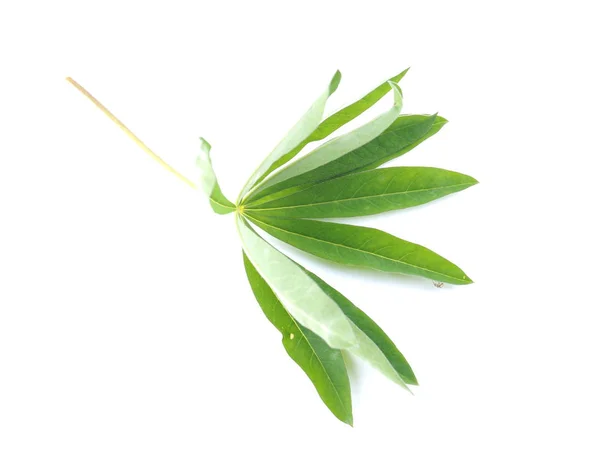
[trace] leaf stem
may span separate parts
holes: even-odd
[[[82,86],[71,77],[67,77],[66,80],[82,93],[86,97],[123,131],[132,140],[162,166],[192,188],[196,188],[195,184],[176,170],[155,153],[124,124],[101,103]]]

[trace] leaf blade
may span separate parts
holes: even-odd
[[[214,212],[218,214],[227,214],[235,211],[236,207],[233,203],[226,198],[222,192],[218,183],[212,164],[210,155],[211,145],[205,139],[200,138],[201,144],[201,148],[196,161],[196,165],[200,170],[200,186],[208,197],[211,206]]]
[[[310,143],[324,139],[347,123],[354,119],[370,108],[388,93],[393,87],[393,83],[398,83],[405,75],[409,70],[408,68],[378,86],[363,97],[350,105],[333,114],[321,122],[313,132],[295,147],[272,164],[267,172],[258,178],[254,184],[256,186],[260,184],[269,174],[289,161],[301,151],[304,147]],[[246,194],[243,190],[240,200]]]
[[[270,202],[262,203],[255,207],[251,204],[245,206],[248,211],[275,217],[294,218],[331,218],[363,216],[420,205],[465,189],[478,183],[472,177],[448,170],[423,167],[393,167],[362,172],[358,172],[336,178],[311,186],[306,189]]]
[[[374,168],[409,151],[439,130],[446,123],[445,119],[438,120],[437,115],[406,115],[398,118],[378,136],[361,146],[333,160],[304,172],[296,170],[299,160],[289,165],[268,180],[249,196],[247,203],[257,205],[261,203],[283,197],[305,189],[312,185],[341,176]],[[438,130],[433,130],[434,124]]]
[[[269,234],[308,253],[337,263],[387,272],[414,275],[452,284],[469,284],[473,281],[457,266],[436,253],[422,246],[403,240],[388,233],[372,228],[306,219],[284,219],[248,213],[250,220]]]
[[[419,385],[416,377],[407,360],[388,336],[372,319],[342,294],[313,273],[304,269],[339,306],[356,328],[355,332],[359,338],[359,345],[357,349],[349,349],[348,351],[365,360],[387,377],[398,384],[407,389],[406,384],[413,385]]]
[[[448,122],[448,120],[434,113],[434,118],[433,123],[427,132],[417,139],[408,145],[389,155],[381,159],[373,161],[372,163],[366,165],[358,170],[370,170],[378,167],[387,162],[405,154],[412,150],[420,144],[439,132]]]
[[[403,102],[401,90],[397,84],[389,82],[394,92],[394,101],[391,108],[367,123],[343,135],[331,139],[277,173],[260,185],[253,194],[259,196],[261,191],[282,183],[290,179],[306,174],[345,156],[375,139],[388,129],[398,117],[401,111]]]
[[[272,172],[288,161],[302,149],[297,147],[317,128],[322,118],[327,99],[336,91],[341,79],[341,74],[338,70],[331,80],[327,88],[296,123],[255,171],[243,187],[238,200],[242,200],[253,188]]]
[[[273,247],[252,230],[242,217],[237,216],[238,231],[240,235],[245,253],[261,275],[268,283],[286,309],[300,324],[312,331],[324,340],[333,348],[345,349],[356,345],[356,337],[352,328],[346,317],[337,304],[301,269],[299,265]]]
[[[282,343],[291,359],[295,361],[306,374],[313,384],[322,400],[332,413],[341,421],[351,425],[353,421],[352,412],[351,389],[346,367],[342,354],[340,350],[330,348],[322,339],[298,323],[283,306],[269,285],[261,276],[244,253],[244,264],[249,282],[256,299],[268,320],[282,333]],[[312,363],[317,360],[317,364]]]
[[[409,69],[408,68],[378,86],[363,97],[350,105],[333,114],[322,122],[319,126],[311,135],[306,143],[322,140],[344,125],[357,117],[370,108],[388,93],[392,88],[390,82],[397,83],[405,76]]]

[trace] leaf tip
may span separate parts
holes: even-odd
[[[200,140],[201,150],[205,151],[206,152],[210,152],[210,151],[212,147],[203,137],[200,137],[199,140]]]
[[[403,93],[400,87],[397,83],[392,80],[388,80],[388,83],[393,91],[394,95],[394,103],[396,107],[400,107],[402,106],[403,98]]]
[[[353,428],[354,426],[353,421],[353,417],[351,413],[349,416],[342,419],[341,419],[343,423],[347,424],[348,425]]]
[[[330,82],[329,89],[330,93],[332,93],[336,91],[340,83],[342,75],[340,71],[341,70],[336,70],[336,71]]]
[[[403,78],[409,70],[411,68],[409,67],[407,68],[395,76],[390,79],[393,81],[398,82],[403,79]]]
[[[445,118],[441,116],[437,113],[435,114],[436,118],[436,119],[441,126],[442,126],[448,123],[449,121]]]
[[[462,181],[460,182],[466,186],[465,188],[468,188],[473,186],[479,184],[479,181],[473,177],[469,175],[465,174],[460,174]]]
[[[419,386],[418,380],[417,379],[414,373],[413,373],[411,369],[409,374],[405,373],[401,375],[399,374],[404,382],[408,385],[415,386]]]

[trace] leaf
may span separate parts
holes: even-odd
[[[298,146],[318,127],[323,115],[326,102],[329,97],[337,88],[341,79],[341,73],[337,71],[330,82],[328,87],[312,105],[309,109],[280,142],[260,165],[245,184],[240,194],[239,201],[257,184],[260,182],[273,171],[289,160],[299,152]]]
[[[344,125],[357,117],[370,108],[388,93],[393,85],[389,82],[398,83],[405,75],[409,70],[408,68],[386,81],[357,101],[350,105],[333,114],[322,122],[319,126],[307,139],[304,143],[303,147],[310,142],[321,140],[327,137]]]
[[[370,108],[392,89],[392,83],[398,83],[410,69],[405,70],[386,81],[357,101],[350,105],[333,114],[318,125],[318,127],[305,139],[271,165],[268,171],[257,179],[254,185],[258,185],[267,175],[286,163],[299,153],[306,145],[312,142],[321,140],[327,137],[335,131],[361,114]],[[240,201],[250,189],[246,190],[248,191],[243,190],[240,196]]]
[[[394,92],[394,104],[389,110],[362,126],[350,132],[330,140],[325,143],[276,174],[256,188],[256,194],[269,187],[289,179],[314,170],[340,158],[363,146],[379,136],[397,119],[402,107],[402,94],[397,84],[389,82]]]
[[[342,264],[347,265],[418,276],[452,284],[469,284],[473,281],[458,267],[443,257],[424,247],[401,239],[380,230],[365,227],[303,219],[283,219],[247,213],[251,221],[273,236],[310,254]]]
[[[327,363],[329,358],[333,359],[338,351],[330,349],[323,340],[297,323],[293,317],[285,309],[272,290],[244,254],[244,260],[249,281],[256,297],[267,318],[279,329],[283,336],[283,343],[288,353],[303,369],[312,380],[324,401],[336,416],[342,420],[332,407],[342,407],[346,402],[340,401],[345,395],[331,395],[331,386],[327,379],[319,378],[313,375],[322,375],[323,369],[328,372],[328,367],[323,362]],[[351,322],[358,340],[358,345],[347,351],[364,360],[387,377],[408,390],[406,384],[418,385],[418,383],[411,367],[392,341],[378,325],[343,295],[313,273],[300,266],[321,288],[328,295],[336,302]],[[313,351],[321,364],[317,365],[318,373],[310,372],[311,367],[305,367],[295,356],[306,356],[307,347],[301,344],[301,339],[307,339],[309,344],[316,343]],[[330,379],[339,376],[340,368],[334,365]],[[330,357],[319,358],[319,354],[329,349]],[[294,355],[289,349],[300,350],[300,355]],[[328,392],[328,401],[320,391]],[[345,367],[342,363],[342,368],[345,373]],[[347,408],[351,415],[351,407]],[[296,347],[292,346],[296,340]]]
[[[314,220],[321,218],[361,216],[423,204],[478,183],[472,177],[436,168],[408,167],[377,169],[381,165],[409,151],[439,131],[447,121],[436,115],[399,115],[402,107],[402,92],[396,83],[406,74],[407,69],[376,88],[359,100],[321,121],[328,98],[336,91],[342,76],[338,70],[327,88],[254,172],[244,186],[235,205],[223,195],[214,172],[210,156],[211,146],[202,138],[197,164],[200,169],[200,183],[187,179],[150,149],[117,118],[71,77],[66,79],[96,105],[131,138],[165,168],[191,187],[203,186],[214,212],[225,214],[235,211],[237,229],[242,241],[244,262],[251,288],[264,314],[282,334],[282,342],[288,354],[306,373],[324,402],[337,418],[352,426],[352,404],[350,384],[344,357],[346,352],[365,360],[383,374],[406,389],[418,383],[411,367],[392,341],[378,325],[337,290],[266,242],[247,221],[250,221],[275,237],[308,253],[337,263],[389,272],[421,276],[453,284],[469,284],[473,281],[456,265],[428,249],[376,229]],[[391,109],[355,130],[329,140],[286,167],[282,167],[299,153],[308,143],[323,140],[378,102],[391,89],[394,93],[394,103]]]
[[[324,403],[338,419],[350,425],[353,421],[352,414],[351,388],[344,360],[340,350],[330,348],[325,341],[309,330],[301,325],[288,313],[271,288],[258,272],[244,252],[244,263],[248,279],[253,292],[261,308],[268,319],[282,334],[282,343],[288,354],[302,369],[310,379]]]
[[[327,342],[330,347],[341,349],[346,349],[355,346],[357,341],[350,323],[340,308],[321,288],[312,278],[305,273],[299,265],[270,245],[255,232],[250,227],[244,219],[238,216],[237,225],[245,253],[260,274],[271,287],[287,311],[302,325],[315,333]]]
[[[248,199],[246,204],[255,206],[261,203],[286,196],[315,184],[344,175],[377,167],[382,164],[407,152],[424,140],[431,131],[434,124],[443,125],[445,119],[438,120],[436,115],[408,115],[397,118],[392,125],[375,138],[352,151],[314,168],[310,167],[305,172],[303,167],[298,165],[301,160],[291,164],[276,174],[260,186]]]
[[[304,190],[276,200],[260,204],[255,208],[249,205],[245,208],[248,212],[288,218],[330,218],[364,216],[423,204],[455,192],[463,190],[477,183],[472,177],[443,169],[420,167],[395,167],[359,172],[332,179],[312,186]]]
[[[436,114],[434,115],[435,119],[430,129],[423,136],[407,146],[402,148],[398,153],[394,153],[387,157],[381,160],[376,160],[358,170],[362,171],[374,169],[389,161],[394,159],[402,155],[407,153],[429,138],[436,134],[448,121],[448,120]]]
[[[355,327],[355,331],[359,344],[356,348],[346,350],[371,364],[375,368],[393,381],[408,389],[405,384],[419,385],[411,367],[393,342],[375,322],[343,295],[317,276],[309,271],[304,269],[331,298],[335,301]]]
[[[204,192],[208,195],[211,206],[214,211],[219,214],[227,214],[235,210],[236,206],[225,197],[221,190],[212,166],[212,162],[210,156],[211,145],[207,141],[200,137],[201,144],[201,148],[195,164],[200,168],[200,184]]]

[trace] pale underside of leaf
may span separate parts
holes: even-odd
[[[330,348],[325,342],[315,334],[298,323],[284,307],[268,284],[261,276],[244,253],[244,263],[249,281],[254,294],[261,308],[268,319],[282,334],[282,342],[288,354],[302,369],[310,379],[324,403],[339,420],[352,425],[352,409],[350,384],[344,360],[340,350]]]
[[[420,167],[394,167],[354,173],[317,184],[291,195],[273,201],[260,204],[256,207],[248,206],[247,211],[276,217],[297,218],[327,218],[363,216],[420,205],[465,189],[477,183],[472,177],[443,169]]]
[[[398,83],[410,69],[405,70],[386,81],[352,104],[345,107],[323,120],[314,131],[294,148],[282,156],[270,166],[268,171],[261,175],[254,184],[256,186],[272,172],[289,161],[301,151],[307,144],[324,139],[341,127],[354,119],[370,108],[389,92],[392,89],[393,83]],[[240,200],[246,194],[243,190]]]
[[[410,115],[398,117],[393,124],[371,141],[347,153],[340,157],[304,173],[295,174],[294,162],[276,174],[285,180],[268,186],[262,185],[250,195],[246,204],[255,207],[265,202],[275,200],[305,189],[318,183],[349,174],[374,168],[409,151],[432,133],[432,129],[435,124],[438,130],[446,122],[443,118],[441,122],[436,115]],[[288,171],[296,175],[286,179]]]
[[[337,263],[388,272],[419,276],[452,284],[469,284],[473,281],[457,266],[436,253],[422,246],[401,239],[377,229],[343,224],[305,219],[284,219],[248,213],[249,219],[268,233],[279,239],[308,253]]]
[[[222,192],[218,183],[212,164],[210,153],[211,147],[209,143],[201,137],[201,148],[196,161],[196,164],[199,169],[200,185],[202,189],[209,198],[212,209],[219,214],[227,214],[235,210],[235,205],[226,198]]]
[[[393,85],[389,82],[398,83],[405,75],[409,69],[408,68],[386,81],[381,84],[357,101],[347,106],[333,114],[323,121],[307,140],[305,144],[323,139],[329,136],[335,131],[359,116],[370,108],[388,93]]]
[[[237,225],[245,253],[259,273],[271,287],[287,311],[302,325],[314,332],[328,343],[332,348],[347,349],[356,345],[357,341],[350,323],[340,308],[321,288],[318,284],[305,273],[299,265],[277,250],[254,232],[243,218],[238,215]]]
[[[279,143],[260,165],[245,184],[239,196],[238,201],[242,200],[246,195],[250,191],[267,176],[276,169],[293,157],[296,148],[318,127],[323,115],[326,102],[329,97],[337,88],[341,79],[341,74],[338,70],[330,82],[327,88],[311,106],[309,109]]]
[[[378,325],[344,296],[313,273],[300,266],[344,312],[349,320],[357,337],[357,345],[346,351],[364,360],[391,380],[407,389],[407,384],[417,385],[417,381],[409,364],[391,340]],[[252,276],[252,270],[256,270],[249,260],[246,261],[246,268],[251,285],[257,299],[265,314],[274,325],[282,332],[284,345],[294,340],[298,334],[291,327],[295,325],[299,326],[302,332],[303,327],[295,322],[293,316],[286,311],[264,279],[257,273]],[[312,336],[325,343],[316,336],[306,329],[310,344],[310,336]]]
[[[356,348],[345,350],[366,361],[390,379],[405,388],[406,384],[417,385],[417,380],[411,367],[392,341],[376,323],[342,294],[313,273],[304,269],[340,307],[355,327],[355,333],[358,338],[359,344]]]
[[[272,186],[311,171],[340,158],[375,139],[385,131],[398,117],[402,108],[402,95],[397,83],[389,82],[394,92],[394,103],[390,109],[364,125],[345,134],[332,139],[323,144],[277,173],[257,187],[255,195]]]
[[[354,355],[370,364],[375,369],[394,382],[410,392],[412,392],[408,387],[404,380],[398,374],[391,365],[389,361],[373,341],[361,330],[353,324],[355,333],[359,344],[351,349],[344,350],[347,352]]]

